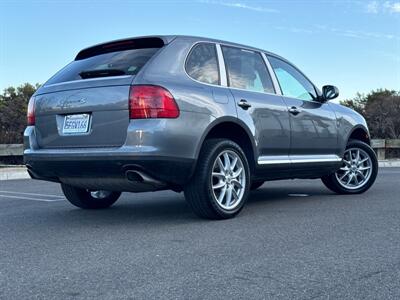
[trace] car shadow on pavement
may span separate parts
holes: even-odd
[[[297,186],[289,187],[273,187],[265,185],[257,190],[251,191],[250,195],[248,200],[247,205],[258,202],[264,202],[268,203],[286,201],[284,202],[298,201],[301,199],[306,200],[310,200],[314,201],[322,196],[330,196],[334,195],[334,193],[322,187],[295,187]]]
[[[125,193],[122,198],[112,208],[101,210],[84,210],[76,208],[72,206],[59,207],[51,211],[45,211],[42,212],[48,222],[52,220],[56,223],[62,218],[65,227],[65,222],[69,223],[84,224],[112,225],[119,224],[150,224],[154,225],[167,224],[201,223],[208,222],[197,217],[191,210],[189,206],[184,199],[183,193],[178,194],[171,192],[160,192],[162,193],[142,194],[133,194]],[[296,188],[290,189],[278,187],[265,187],[252,191],[245,208],[239,217],[246,216],[246,211],[255,214],[271,213],[271,209],[275,209],[279,206],[283,205],[286,207],[293,202],[299,203],[305,201],[325,201],[321,196],[330,196],[333,194],[327,190],[320,188]],[[290,192],[306,194],[314,197],[305,196],[295,197],[288,196]],[[250,209],[256,205],[257,209]]]

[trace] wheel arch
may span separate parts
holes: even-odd
[[[362,125],[358,125],[354,127],[353,128],[350,132],[347,138],[347,143],[352,139],[359,140],[369,145],[371,145],[371,140],[369,132],[367,128]]]
[[[256,166],[257,152],[253,134],[249,127],[242,121],[234,117],[225,116],[227,117],[222,117],[215,120],[209,125],[200,140],[199,145],[196,151],[196,162],[197,160],[205,140],[211,138],[227,138],[232,140],[238,144],[242,149],[245,153],[249,163],[251,171],[255,171],[254,170]]]

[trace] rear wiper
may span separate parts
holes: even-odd
[[[118,69],[99,69],[95,70],[89,70],[80,72],[79,74],[82,79],[94,78],[98,77],[117,76],[124,75],[126,74],[125,71]]]

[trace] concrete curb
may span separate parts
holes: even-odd
[[[3,180],[27,179],[31,178],[27,172],[25,167],[19,166],[21,167],[9,167],[1,168],[0,166],[0,181]],[[382,168],[396,167],[400,167],[400,160],[385,160],[383,161],[379,161],[379,167]]]
[[[400,160],[382,160],[380,161],[379,162],[379,167],[400,167]]]
[[[27,172],[25,167],[10,167],[5,168],[0,168],[0,180],[4,180],[21,179],[26,179],[30,178],[29,174]]]

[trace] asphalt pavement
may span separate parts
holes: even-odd
[[[96,211],[85,211],[74,207],[65,200],[58,184],[29,180],[0,181],[0,299],[262,299],[400,299],[400,168],[382,168],[374,185],[366,194],[351,196],[338,196],[327,190],[319,180],[298,180],[267,182],[259,190],[252,192],[247,205],[237,218],[223,221],[202,220],[193,215],[181,194],[168,191],[138,194],[125,193],[111,209]]]

